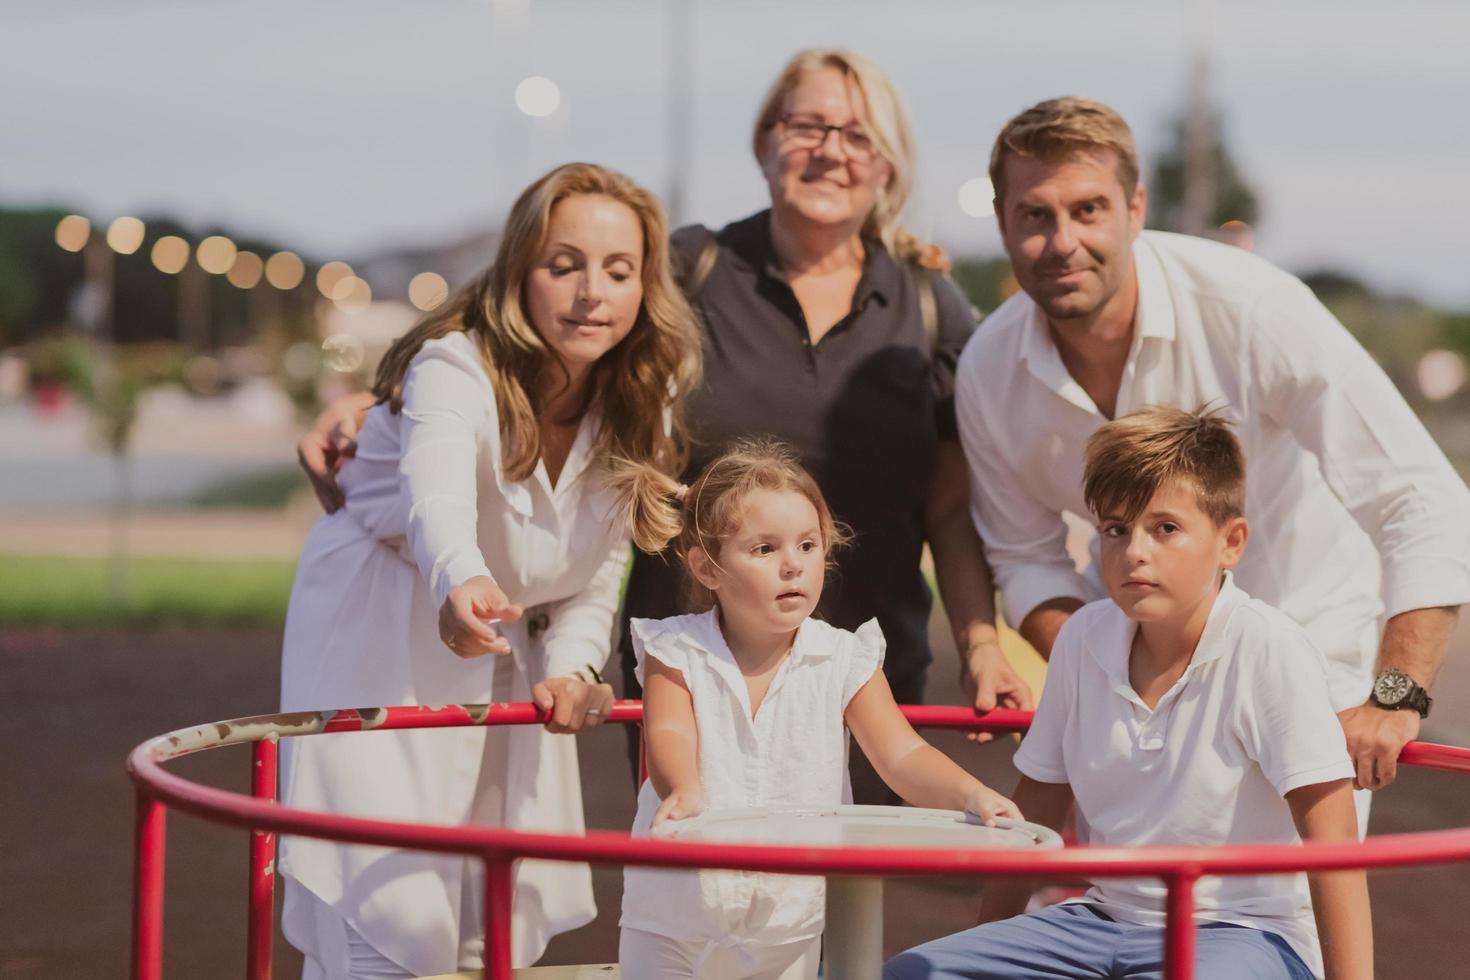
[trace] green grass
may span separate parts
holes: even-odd
[[[168,623],[273,625],[283,623],[295,564],[288,560],[208,560],[133,558],[127,563],[126,594],[120,601],[111,594],[109,564],[104,558],[24,557],[0,555],[0,625],[55,625],[124,626]]]

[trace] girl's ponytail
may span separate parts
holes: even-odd
[[[648,554],[658,554],[683,531],[681,484],[651,465],[618,458],[609,465],[605,484],[614,494],[631,530],[633,544]]]

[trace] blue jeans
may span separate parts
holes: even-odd
[[[987,924],[916,947],[893,958],[885,967],[883,980],[1071,980],[1076,977],[1103,980],[1156,980],[1163,975],[1163,929],[1116,922],[1084,903],[1070,903]],[[1201,923],[1196,932],[1196,979],[1201,980],[1312,980],[1312,973],[1286,940],[1272,932],[1224,923]]]

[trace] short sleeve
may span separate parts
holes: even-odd
[[[1353,772],[1344,733],[1331,704],[1325,659],[1300,629],[1288,621],[1275,622],[1251,609],[1236,614],[1253,616],[1254,636],[1246,634],[1237,652],[1242,658],[1236,715],[1239,735],[1247,756],[1257,762],[1269,782],[1282,796],[1299,787],[1353,777]]]
[[[629,623],[630,634],[635,658],[635,676],[640,685],[646,684],[644,666],[645,658],[650,655],[668,668],[685,672],[688,668],[688,653],[684,645],[678,641],[678,632],[672,628],[667,620],[632,618]]]
[[[948,276],[920,268],[917,274],[928,276],[933,287],[937,311],[937,336],[931,360],[936,428],[940,439],[954,441],[959,439],[955,403],[956,373],[961,352],[976,328],[976,317],[968,298]]]
[[[852,634],[845,666],[842,704],[844,711],[851,700],[883,665],[887,644],[877,619],[871,619],[864,623]]]
[[[1081,620],[1088,617],[1080,613],[1069,618],[1057,635],[1048,667],[1045,685],[1031,725],[1013,759],[1014,766],[1024,775],[1039,782],[1054,784],[1070,783],[1063,751],[1067,720],[1072,714],[1083,650],[1082,645],[1087,630]]]

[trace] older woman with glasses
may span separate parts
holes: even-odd
[[[953,372],[959,352],[976,325],[969,304],[901,221],[915,166],[910,127],[894,87],[878,65],[849,51],[816,49],[799,52],[776,77],[756,117],[752,149],[770,191],[771,207],[716,231],[694,225],[673,233],[673,253],[703,332],[705,380],[685,407],[693,445],[688,473],[696,473],[737,438],[770,434],[797,448],[839,518],[856,533],[828,582],[819,612],[831,623],[849,630],[876,616],[888,641],[884,670],[899,703],[921,702],[931,653],[926,630],[932,598],[920,568],[923,545],[929,543],[941,595],[960,654],[961,681],[977,707],[1031,707],[1031,692],[1007,663],[996,639],[990,574],[968,512],[967,468],[959,445],[953,403]],[[660,618],[679,613],[684,591],[673,561],[635,554],[622,619],[624,693],[639,696],[627,626],[630,616]],[[332,474],[334,456],[351,441],[350,402],[327,411],[300,445],[302,460],[328,509],[341,502]],[[860,802],[887,798],[881,782],[859,762],[855,795]]]
[[[921,702],[931,653],[926,632],[931,598],[919,565],[926,540],[960,656],[962,680],[977,705],[1030,707],[1030,691],[1009,667],[997,642],[989,571],[969,516],[967,478],[952,405],[955,360],[975,325],[970,305],[951,281],[925,261],[927,250],[902,226],[902,211],[913,179],[914,151],[907,118],[889,78],[868,59],[840,49],[800,51],[782,70],[763,101],[753,131],[753,151],[770,191],[771,208],[715,231],[697,225],[677,231],[672,238],[687,292],[703,326],[705,379],[686,407],[693,445],[689,471],[693,474],[740,436],[773,435],[796,447],[838,516],[856,532],[827,585],[820,612],[833,624],[850,630],[876,615],[888,641],[885,671],[899,703]],[[658,618],[675,613],[683,593],[672,562],[636,554],[624,605],[623,643],[625,692],[637,696],[626,623],[631,616]],[[887,796],[880,783],[860,766],[856,796],[874,801]]]

